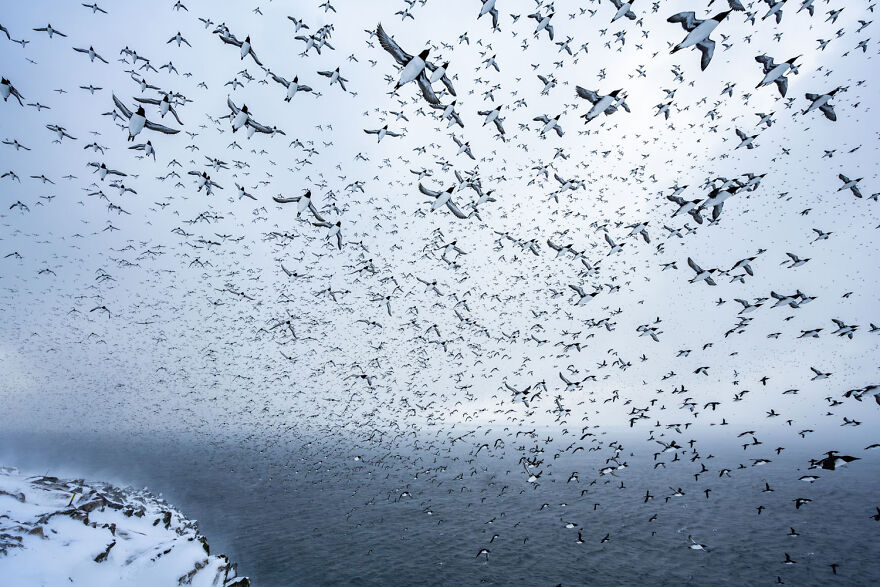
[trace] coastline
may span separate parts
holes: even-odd
[[[211,555],[207,539],[199,533],[197,522],[189,519],[172,505],[145,489],[123,488],[100,482],[59,478],[47,475],[28,475],[13,467],[0,467],[0,575],[17,585],[77,584],[180,585],[236,587],[249,587],[248,577],[238,577],[236,565],[223,554]]]

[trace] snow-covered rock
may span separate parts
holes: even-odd
[[[33,585],[182,585],[222,587],[243,587],[250,584],[247,578],[237,577],[235,567],[224,555],[211,556],[207,541],[198,531],[197,525],[163,500],[144,490],[122,489],[104,483],[60,479],[48,476],[27,476],[12,468],[2,467],[0,471],[0,575],[6,585],[28,586]]]

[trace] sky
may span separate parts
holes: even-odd
[[[785,436],[801,425],[842,446],[861,444],[879,418],[871,393],[860,403],[842,393],[877,383],[878,309],[877,200],[876,40],[855,48],[873,33],[868,2],[846,3],[835,23],[826,20],[835,3],[819,3],[813,17],[791,2],[777,26],[754,1],[755,24],[735,12],[715,30],[716,54],[703,72],[697,50],[668,51],[687,34],[667,17],[682,11],[716,14],[726,3],[672,1],[634,5],[638,20],[610,21],[616,9],[605,3],[554,2],[554,38],[534,33],[536,2],[499,1],[499,30],[479,14],[480,2],[432,2],[412,6],[410,19],[404,2],[332,2],[335,11],[310,3],[185,1],[186,8],[107,2],[102,15],[75,3],[41,2],[6,11],[2,23],[25,47],[4,38],[0,69],[31,106],[0,103],[0,136],[30,149],[1,145],[4,178],[0,216],[0,364],[4,370],[2,429],[223,434],[279,433],[292,425],[325,439],[328,430],[460,430],[479,425],[497,429],[629,428],[632,407],[649,408],[637,427],[692,421],[710,435],[721,420]],[[391,94],[399,73],[373,33],[378,23],[411,55],[429,46],[433,63],[448,62],[464,128],[447,128],[410,82]],[[148,118],[182,131],[172,136],[144,131],[132,143],[112,119],[114,93],[130,109],[144,93],[131,75],[189,100],[176,108],[183,125],[146,104]],[[686,200],[705,199],[715,178],[741,178],[766,173],[754,191],[740,190],[725,203],[719,223],[697,225],[666,198],[679,185]],[[457,183],[454,173],[469,174],[496,198],[466,220],[429,207],[417,184],[439,191]],[[256,62],[212,33],[223,22],[239,40],[248,35],[264,68],[313,88],[284,103],[285,91]],[[576,85],[604,94],[622,87],[629,108],[584,123],[590,104],[574,94]],[[801,54],[784,100],[773,85],[761,88],[763,53],[780,62]],[[229,127],[227,98],[285,135],[247,137]],[[325,217],[342,223],[342,250],[309,213],[271,199],[298,197],[308,189]],[[694,283],[687,259],[722,271],[753,255],[753,276]],[[764,302],[739,329],[740,299],[770,298],[772,292],[816,297],[796,308]],[[838,88],[835,123],[807,109],[806,95]],[[294,37],[332,24],[331,46],[318,55]],[[124,196],[93,173],[92,161],[123,172]],[[534,117],[559,115],[564,135],[542,134]],[[504,137],[478,113],[501,105]],[[189,171],[207,172],[222,189],[200,191]],[[554,175],[583,181],[583,188],[559,194]],[[860,179],[861,199],[841,187],[838,174]],[[346,91],[316,73],[338,68],[347,80]],[[467,186],[452,196],[464,211],[478,198]],[[859,326],[851,339],[834,335],[834,319]],[[603,292],[582,307],[570,285]],[[453,240],[466,253],[451,264],[440,253]],[[128,148],[149,139],[156,149],[156,161]],[[155,72],[119,53],[125,46],[150,60]],[[559,375],[593,378],[577,389],[566,390]],[[364,131],[385,126],[404,135],[378,140]],[[754,149],[738,148],[737,129],[756,137]],[[469,143],[476,159],[458,153],[452,135]],[[654,115],[674,89],[670,118]],[[647,221],[649,244],[627,227]],[[71,50],[93,46],[108,64]],[[54,144],[53,123],[75,136]],[[528,406],[504,385],[530,390]],[[640,325],[656,326],[659,341],[641,335]],[[34,31],[50,22],[67,38]],[[557,255],[546,240],[581,251]],[[546,96],[538,74],[558,81]],[[810,261],[789,269],[787,252]],[[223,160],[229,169],[209,168],[206,157]],[[611,255],[604,235],[625,246]],[[179,31],[192,46],[166,42]],[[759,125],[759,113],[772,113],[772,126]],[[297,34],[291,15],[310,25]],[[810,366],[833,375],[815,381]],[[239,183],[257,200],[236,196]],[[797,338],[818,327],[819,338]],[[499,71],[483,63],[494,55]],[[586,272],[581,256],[599,271]],[[537,242],[537,256],[522,244]]]

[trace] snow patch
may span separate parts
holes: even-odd
[[[61,479],[49,476],[26,476],[14,468],[0,467],[0,575],[8,585],[189,585],[197,587],[244,587],[250,585],[247,578],[237,576],[235,567],[224,554],[212,556],[206,538],[199,533],[196,522],[189,520],[171,505],[143,490],[115,487],[104,483]]]

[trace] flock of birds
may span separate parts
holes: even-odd
[[[778,473],[805,482],[790,498],[790,517],[815,507],[810,490],[875,458],[876,443],[855,447],[877,420],[880,386],[873,371],[880,333],[876,312],[877,126],[872,113],[877,42],[870,39],[875,5],[870,1],[784,0],[593,1],[483,0],[455,3],[404,0],[368,16],[330,0],[291,16],[273,2],[251,2],[235,20],[211,4],[179,0],[154,6],[158,23],[121,48],[111,45],[116,7],[81,3],[74,24],[1,23],[0,38],[6,57],[0,85],[5,209],[0,216],[0,295],[8,310],[0,333],[31,368],[10,376],[23,389],[40,380],[41,394],[10,391],[6,402],[18,418],[101,419],[70,404],[75,389],[94,389],[110,418],[143,419],[145,429],[177,421],[209,434],[220,426],[231,434],[303,437],[307,446],[334,446],[343,432],[348,451],[409,454],[432,483],[462,484],[495,457],[507,471],[504,489],[541,494],[543,484],[570,484],[574,502],[602,485],[630,493],[634,503],[709,496],[712,486],[808,445],[814,456]],[[688,490],[626,487],[627,453],[649,454],[654,470],[670,468],[695,481]],[[749,458],[717,466],[700,439],[720,438]],[[566,522],[575,543],[613,541],[613,528],[589,534],[583,522]],[[46,90],[65,76],[31,54],[37,47],[84,82]],[[404,504],[419,500],[416,485],[398,488],[387,499]],[[470,556],[490,565],[498,546],[474,544]],[[387,458],[356,456],[359,468],[400,466]],[[867,500],[852,518],[880,520]],[[828,575],[844,574],[850,561],[829,560]],[[779,552],[780,569],[797,564],[795,552]],[[710,549],[691,535],[681,545],[695,551]],[[575,472],[560,470],[557,460],[581,462]],[[764,481],[755,484],[756,497],[774,490]]]

